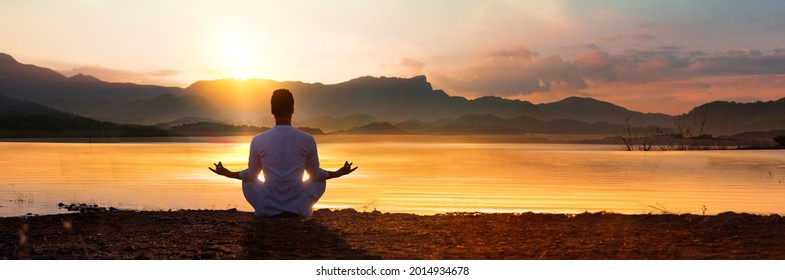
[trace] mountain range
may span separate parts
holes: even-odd
[[[750,103],[714,102],[702,105],[683,115],[673,116],[665,114],[636,112],[610,103],[590,98],[570,97],[556,102],[539,104],[490,96],[473,99],[448,95],[445,91],[433,88],[425,76],[406,78],[378,77],[362,77],[336,84],[309,83],[258,79],[241,80],[229,79],[196,82],[186,88],[104,82],[94,77],[80,74],[68,78],[50,69],[20,63],[9,55],[0,53],[0,94],[98,120],[140,124],[170,123],[179,120],[195,120],[261,126],[269,126],[273,123],[269,106],[269,96],[276,89],[289,88],[295,96],[295,123],[328,131],[346,131],[369,124],[380,123],[394,123],[396,128],[425,133],[440,129],[495,132],[500,134],[537,132],[550,133],[608,133],[620,125],[653,126],[673,129],[675,123],[695,123],[698,119],[706,121],[701,132],[705,134],[726,135],[747,131],[766,131],[785,128],[785,98],[775,101]],[[27,111],[36,110],[33,105],[0,105]]]
[[[0,95],[22,99],[57,109],[100,120],[128,123],[152,124],[164,120],[170,121],[185,116],[194,116],[218,118],[222,115],[210,104],[199,96],[187,94],[183,88],[146,85],[140,85],[129,83],[107,83],[91,76],[79,74],[69,78],[50,69],[20,63],[7,54],[0,53]]]
[[[526,116],[546,121],[558,119],[573,119],[592,123],[597,122],[624,123],[628,117],[636,123],[665,126],[673,124],[673,117],[665,114],[650,114],[631,111],[613,104],[589,98],[572,97],[556,102],[535,105],[527,101],[513,100],[490,96],[470,100],[463,97],[450,96],[442,90],[434,89],[424,76],[417,76],[408,79],[384,77],[362,77],[334,85],[314,84],[298,82],[278,82],[270,80],[255,79],[245,80],[227,79],[211,81],[199,81],[186,88],[187,92],[206,98],[228,117],[235,120],[258,121],[270,118],[269,98],[274,89],[285,88],[290,89],[295,96],[295,117],[301,120],[326,116],[337,117],[352,115],[360,115],[371,116],[378,120],[393,122],[400,122],[413,119],[429,122],[441,119],[452,119],[467,115],[480,115],[491,114],[503,118],[512,118]]]

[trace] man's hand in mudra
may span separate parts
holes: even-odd
[[[239,172],[233,172],[229,170],[222,165],[222,162],[218,161],[220,162],[216,164],[214,162],[215,169],[209,167],[207,168],[219,175],[221,175],[227,177],[236,179],[240,179]]]
[[[327,180],[328,179],[330,179],[340,177],[351,173],[357,169],[358,167],[351,168],[353,163],[348,163],[350,162],[346,161],[343,167],[334,172],[329,172]]]

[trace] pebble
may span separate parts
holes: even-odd
[[[100,207],[96,204],[87,204],[83,203],[79,204],[73,203],[69,205],[67,205],[63,203],[58,203],[58,208],[63,208],[69,211],[77,211],[81,213],[95,213],[106,212],[108,208],[104,207]],[[109,211],[113,211],[111,207]]]

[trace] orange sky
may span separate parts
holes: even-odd
[[[337,83],[361,76],[401,76],[426,75],[433,85],[453,95],[472,97],[492,95],[538,102],[552,102],[572,95],[592,97],[644,112],[682,113],[697,105],[714,100],[752,101],[785,98],[785,92],[778,90],[785,82],[785,4],[781,1],[644,1],[293,1],[137,1],[57,0],[23,1],[0,1],[0,50],[23,62],[51,68],[69,76],[82,72],[109,81],[185,86],[198,80],[229,77]]]

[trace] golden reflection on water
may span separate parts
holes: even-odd
[[[502,212],[559,212],[608,211],[624,213],[702,213],[705,204],[707,214],[728,211],[785,214],[785,153],[778,151],[625,152],[612,145],[565,145],[516,143],[514,138],[427,136],[317,136],[322,167],[334,171],[346,160],[354,162],[360,168],[351,175],[329,181],[327,191],[316,208],[339,208],[350,207],[363,211],[403,212],[426,214],[462,211]],[[236,208],[250,212],[241,194],[239,182],[212,174],[207,167],[220,160],[228,169],[239,171],[246,167],[249,137],[229,137],[207,143],[132,143],[110,144],[58,143],[0,143],[0,215],[5,216],[31,213],[58,213],[57,203],[85,202],[130,209],[216,209]]]

